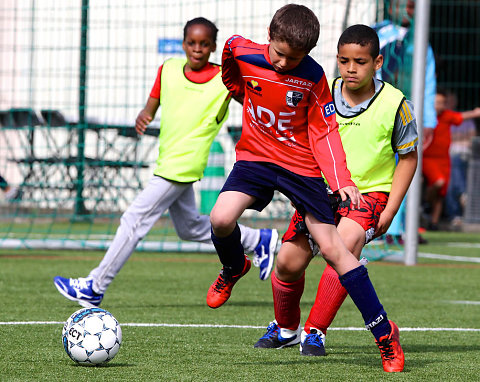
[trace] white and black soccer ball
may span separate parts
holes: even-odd
[[[77,311],[72,314],[65,323],[62,332],[62,340],[64,348],[66,352],[72,360],[82,365],[97,365],[105,363],[111,360],[118,353],[122,340],[122,331],[118,322],[111,313],[103,309],[94,307],[96,308],[84,308]]]

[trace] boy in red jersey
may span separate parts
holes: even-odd
[[[364,245],[374,238],[385,233],[397,211],[412,179],[417,165],[417,131],[412,105],[399,90],[375,78],[375,72],[382,66],[383,58],[379,53],[379,41],[374,29],[364,25],[355,25],[346,29],[339,39],[338,46],[337,63],[341,77],[334,80],[331,87],[340,133],[353,179],[366,200],[358,210],[351,209],[349,203],[340,202],[335,217],[339,234],[349,250],[359,259]],[[261,348],[278,348],[296,344],[301,341],[288,341],[289,335],[299,330],[300,318],[300,299],[302,295],[305,269],[314,254],[318,253],[318,248],[311,242],[301,214],[296,212],[284,237],[272,279],[274,296],[275,320],[269,326],[266,333],[254,346]],[[328,264],[319,283],[316,299],[302,333],[300,350],[302,355],[325,356],[324,340],[326,331],[347,295],[347,291],[342,285],[334,269]],[[380,349],[385,371],[402,371],[404,361],[398,339],[398,330],[393,322],[393,335],[385,335],[376,339]],[[275,285],[283,281],[283,287],[292,289],[278,299]],[[399,154],[399,164],[395,166],[395,153]],[[299,292],[290,286],[300,284]]]
[[[451,125],[459,126],[465,120],[475,118],[480,118],[480,106],[470,111],[457,112],[446,108],[446,92],[442,90],[437,90],[435,101],[435,107],[437,115],[438,124],[434,131],[432,143],[424,150],[423,154],[422,171],[427,183],[426,198],[430,204],[431,210],[431,219],[427,229],[434,230],[438,230],[438,225],[442,212],[444,199],[448,189],[450,177],[450,170],[451,166],[450,161],[449,149],[451,141]]]
[[[342,200],[351,199],[352,208],[358,208],[363,199],[350,177],[335,117],[335,110],[323,69],[308,54],[317,43],[319,32],[318,20],[311,10],[301,5],[289,4],[276,11],[269,28],[268,45],[259,45],[240,36],[232,36],[225,44],[222,60],[224,84],[236,95],[244,94],[242,136],[236,147],[237,160],[211,213],[212,239],[223,267],[217,279],[210,287],[207,296],[207,305],[216,309],[227,301],[235,284],[250,269],[250,262],[243,254],[237,221],[246,208],[261,211],[271,200],[276,189],[288,197],[302,215],[311,234],[320,247],[324,258],[335,270],[362,314],[365,322],[377,339],[394,331],[369,279],[366,269],[345,246],[336,230],[322,171],[333,190],[340,193]],[[287,285],[276,279],[272,281],[276,298],[282,300],[291,291],[300,295],[303,290],[303,281]],[[298,338],[299,332],[292,335]]]

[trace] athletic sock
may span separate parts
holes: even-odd
[[[391,332],[391,328],[385,311],[379,300],[369,277],[367,269],[362,264],[360,266],[350,271],[339,277],[340,282],[347,291],[350,296],[362,315],[367,329],[370,330],[377,340],[381,337]]]
[[[321,330],[325,335],[328,328],[331,324],[340,307],[348,294],[346,290],[340,283],[337,272],[329,265],[327,265],[323,273],[318,286],[316,297],[308,318],[305,324],[304,330],[308,333],[310,328],[313,327]]]
[[[241,243],[241,231],[237,223],[231,234],[225,237],[217,237],[211,230],[211,238],[220,260],[224,267],[230,270],[232,275],[238,275],[243,271],[245,263],[244,249]]]
[[[296,331],[300,323],[300,300],[303,293],[305,281],[305,277],[304,275],[298,280],[291,283],[281,281],[280,282],[273,271],[271,277],[274,305],[275,318],[279,327]]]

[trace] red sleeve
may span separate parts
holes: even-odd
[[[156,79],[154,84],[150,93],[150,97],[158,99],[160,99],[161,81],[161,74],[163,65],[161,66],[160,66],[158,70]]]
[[[449,117],[450,123],[457,126],[461,124],[462,124],[463,120],[462,114],[459,112],[454,111],[450,110],[449,113]]]
[[[312,89],[308,115],[308,127],[309,141],[315,158],[333,192],[347,186],[356,186],[351,179],[351,174],[347,167],[346,157],[338,130],[338,124],[335,117],[335,110],[328,84],[324,74],[321,79]]]
[[[239,42],[245,40],[241,36],[235,35],[226,41],[223,51],[222,56],[222,78],[223,82],[228,90],[236,97],[243,97],[245,93],[245,83],[241,75],[239,67],[235,60],[235,56],[234,51]]]

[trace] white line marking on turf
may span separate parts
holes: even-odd
[[[456,261],[461,262],[480,263],[480,257],[455,256],[449,255],[431,253],[419,252],[418,255],[419,258],[426,258],[444,260]],[[387,261],[400,262],[404,262],[404,255],[403,251],[399,251],[389,250],[391,254],[383,258],[383,259]]]
[[[474,305],[480,305],[480,301],[476,301],[460,300],[453,300],[449,301],[445,301],[445,302],[453,304],[457,304]]]
[[[51,321],[9,321],[7,322],[0,322],[0,325],[54,325],[59,324],[63,325],[64,323],[65,322]]]
[[[427,253],[419,252],[418,257],[425,258],[435,259],[450,260],[454,261],[467,262],[480,263],[480,258],[476,257],[456,256]]]
[[[120,323],[121,326],[138,327],[168,327],[191,328],[223,328],[246,329],[265,329],[265,326],[234,325],[210,324],[180,324],[158,323]],[[433,331],[437,332],[446,331],[469,332],[480,332],[480,328],[413,328],[405,327],[400,329],[401,331],[408,332],[422,332]],[[63,325],[65,322],[53,321],[11,321],[7,322],[0,322],[0,325]],[[328,330],[337,331],[366,331],[365,327],[333,327]]]
[[[446,246],[453,247],[472,248],[480,248],[480,243],[476,243],[460,242],[451,242],[446,244],[448,245]]]

